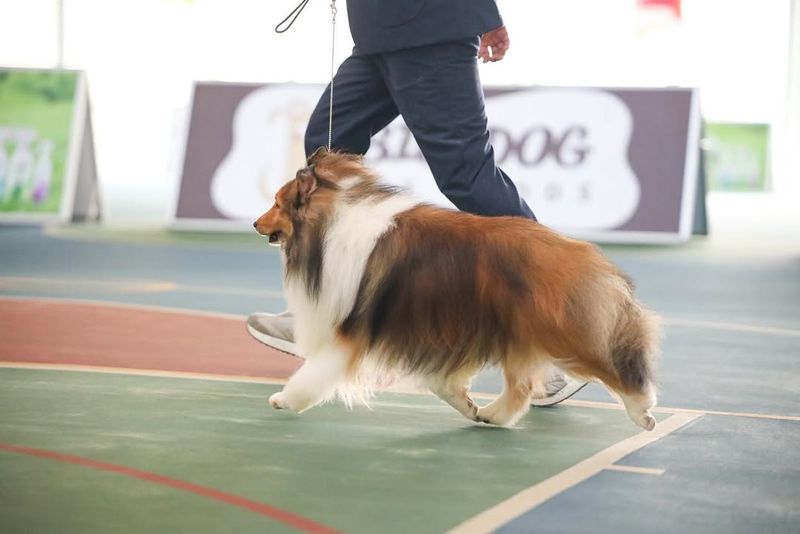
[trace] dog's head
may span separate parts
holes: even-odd
[[[310,220],[318,220],[329,211],[341,189],[339,183],[345,178],[353,177],[366,178],[372,176],[363,165],[361,156],[357,155],[329,151],[323,147],[317,150],[307,161],[307,166],[299,170],[294,178],[281,187],[275,196],[275,204],[252,224],[258,233],[268,237],[270,244],[281,245],[290,242],[296,233],[298,226]]]

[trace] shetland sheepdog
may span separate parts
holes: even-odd
[[[294,314],[295,341],[306,362],[270,400],[272,407],[300,412],[335,396],[364,386],[377,375],[411,375],[422,379],[431,391],[470,420],[511,427],[527,412],[532,395],[540,395],[552,364],[579,378],[601,382],[621,399],[633,423],[652,431],[656,422],[649,410],[656,404],[654,364],[659,338],[657,320],[634,297],[631,281],[602,255],[594,245],[562,236],[540,224],[522,217],[484,217],[418,203],[408,193],[386,184],[355,155],[319,149],[275,197],[275,204],[253,224],[259,233],[281,248],[288,309]],[[477,406],[469,396],[470,381],[483,367],[495,365],[503,369],[504,388],[500,396],[485,406]]]

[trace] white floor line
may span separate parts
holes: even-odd
[[[260,377],[225,375],[218,374],[144,369],[122,368],[73,364],[59,364],[28,362],[0,361],[0,368],[25,369],[48,371],[62,371],[141,376],[160,378],[174,378],[228,382],[239,383],[284,384],[286,379],[271,377]]]
[[[663,324],[670,326],[694,328],[718,330],[743,332],[772,335],[781,336],[800,337],[800,330],[796,329],[784,328],[736,323],[699,320],[679,319],[664,317]]]
[[[64,279],[41,277],[0,277],[0,291],[6,286],[22,285],[35,286],[36,284],[48,286],[57,285],[71,287],[77,286],[104,287],[123,292],[142,293],[177,292],[255,296],[273,299],[280,299],[284,298],[282,291],[260,290],[255,290],[248,288],[201,286],[192,286],[169,281],[149,280],[135,280],[103,281],[84,279]],[[739,323],[661,317],[664,324],[668,326],[742,332],[777,336],[800,337],[800,329],[796,329]],[[37,298],[35,297],[14,297],[18,298]]]
[[[665,469],[653,468],[648,468],[644,467],[621,465],[615,464],[605,468],[605,470],[616,471],[630,473],[652,475],[658,476],[662,475],[665,471]]]
[[[491,532],[542,503],[613,465],[623,457],[675,431],[701,416],[697,414],[679,413],[659,422],[653,432],[641,432],[610,447],[575,465],[539,483],[524,490],[504,501],[484,511],[450,530],[450,534],[470,534]]]
[[[681,408],[674,408],[670,409],[665,409],[673,413],[681,413],[707,415],[714,415],[734,417],[740,417],[775,420],[790,421],[800,421],[800,416],[785,415],[742,412],[719,411],[713,410],[683,409]]]
[[[129,374],[145,376],[179,378],[232,382],[278,384],[286,383],[286,379],[271,377],[250,377],[246,376],[159,370],[148,370],[73,364],[58,364],[15,361],[0,361],[0,368],[16,368],[44,370],[93,372],[117,374]],[[679,414],[714,415],[788,421],[800,421],[800,416],[707,410],[682,408],[656,407],[652,411],[657,414]],[[560,403],[569,406],[601,409],[624,410],[618,403],[569,399]],[[388,392],[410,394],[431,394],[428,390],[418,387],[411,382],[402,382],[381,391]],[[492,400],[496,398],[497,394],[471,392],[470,396],[475,399]],[[239,316],[232,316],[238,320]]]
[[[680,413],[704,415],[714,415],[736,417],[742,417],[762,419],[794,421],[800,421],[800,416],[777,414],[771,414],[747,412],[739,412],[699,409],[664,407],[658,406],[651,411],[658,413],[676,414]],[[563,402],[564,404],[574,406],[592,408],[601,408],[608,409],[623,410],[624,408],[618,404],[610,402],[593,401],[570,399]]]

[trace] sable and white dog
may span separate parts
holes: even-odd
[[[270,400],[272,407],[303,411],[340,393],[348,401],[354,388],[363,387],[376,372],[422,377],[434,393],[472,421],[511,426],[527,411],[531,396],[541,392],[550,366],[554,364],[573,375],[600,381],[621,398],[632,421],[651,431],[656,422],[649,410],[657,403],[653,368],[659,337],[656,319],[636,301],[630,281],[589,243],[566,238],[533,221],[518,217],[483,217],[417,203],[403,191],[380,182],[375,174],[363,165],[361,157],[319,149],[308,161],[308,165],[277,192],[274,206],[254,223],[258,232],[281,246],[288,309],[295,315],[295,341],[306,362]],[[468,395],[471,378],[488,364],[502,367],[505,383],[502,395],[487,405],[479,408]]]

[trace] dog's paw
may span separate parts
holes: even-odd
[[[654,430],[656,424],[656,420],[649,411],[645,411],[643,414],[639,414],[634,420],[634,422],[645,430],[650,431]]]
[[[284,392],[280,391],[270,396],[269,401],[272,408],[277,409],[288,409],[289,407]]]
[[[478,408],[475,420],[482,423],[503,427],[510,428],[514,427],[523,416],[527,413],[528,409],[527,405],[520,409],[515,411],[504,402],[496,400],[483,407]]]
[[[493,424],[491,421],[481,416],[476,414],[476,415],[473,419],[473,421],[480,423],[487,424]]]
[[[511,426],[514,422],[512,418],[502,413],[497,413],[501,411],[494,409],[495,407],[490,404],[490,405],[484,407],[478,408],[475,418],[475,421],[486,424],[498,426]]]
[[[650,410],[656,404],[655,395],[640,395],[634,396],[622,397],[625,407],[629,417],[635,424],[648,431],[652,431],[655,427],[657,423]]]

